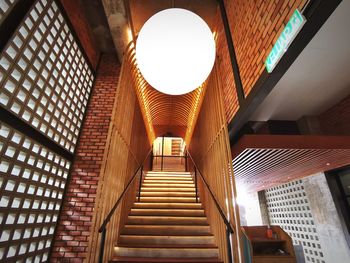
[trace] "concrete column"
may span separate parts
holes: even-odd
[[[347,244],[338,214],[331,195],[324,173],[320,173],[303,179],[306,194],[308,198],[311,210],[315,223],[326,262],[333,262],[342,263],[349,262],[350,254],[350,250]]]
[[[269,215],[268,211],[266,198],[264,189],[263,191],[258,191],[258,196],[260,209],[262,222],[263,225],[268,225],[270,224]]]

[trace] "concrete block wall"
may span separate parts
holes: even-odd
[[[295,245],[299,244],[303,247],[305,258],[305,262],[312,262],[331,263],[335,262],[343,263],[347,262],[350,255],[350,249],[347,244],[339,216],[337,211],[327,182],[324,173],[318,173],[302,179],[268,189],[265,194],[270,223],[280,225],[292,238]]]
[[[110,123],[114,102],[115,94],[118,82],[120,67],[116,57],[105,55],[101,59],[86,116],[72,169],[70,176],[59,222],[56,232],[51,258],[51,262],[83,262],[86,256],[92,219],[96,196],[97,187]]]

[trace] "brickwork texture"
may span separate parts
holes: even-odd
[[[82,262],[86,255],[96,195],[97,188],[108,132],[120,70],[120,66],[116,57],[104,55],[101,60],[86,116],[69,181],[56,234],[51,257],[51,262]]]
[[[250,92],[261,75],[265,68],[264,62],[281,32],[296,8],[302,9],[308,0],[273,0],[269,1],[261,0],[225,0],[226,10],[234,43],[245,96],[248,96]],[[226,41],[219,12],[218,11],[216,31],[218,32],[218,54],[220,62],[220,70],[224,89],[225,103],[225,107],[228,123],[232,120],[238,108],[238,104],[230,60],[226,45]]]

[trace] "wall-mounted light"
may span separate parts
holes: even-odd
[[[139,68],[146,81],[153,87],[161,92],[172,95],[181,95],[192,91],[200,86],[206,79],[210,73],[213,67],[215,59],[215,43],[213,34],[204,20],[194,13],[184,9],[174,8],[161,11],[150,18],[144,25],[139,33],[136,45],[136,57]]]

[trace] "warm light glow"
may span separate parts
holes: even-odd
[[[139,34],[136,45],[136,57],[139,68],[146,81],[153,87],[161,92],[172,95],[178,95],[187,93],[199,87],[206,79],[210,73],[213,67],[215,59],[215,43],[212,32],[206,23],[197,15],[185,9],[171,8],[160,12],[151,17],[144,25]]]

